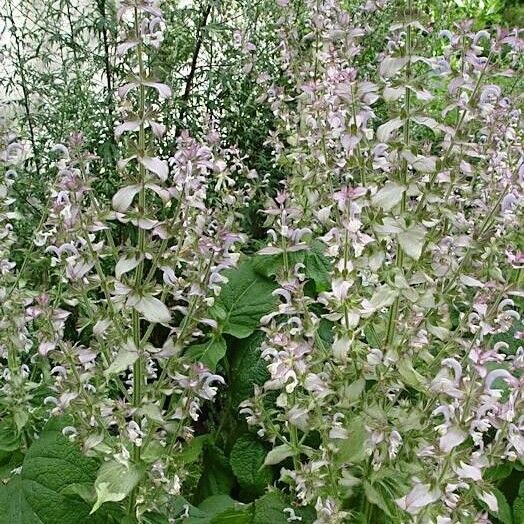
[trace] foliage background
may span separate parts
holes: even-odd
[[[122,71],[115,57],[116,37],[116,7],[112,0],[0,0],[0,68],[1,125],[15,132],[18,139],[26,142],[31,149],[14,189],[18,205],[24,220],[17,222],[17,241],[12,256],[20,265],[45,214],[46,190],[55,175],[53,145],[64,142],[72,133],[80,131],[85,135],[86,149],[96,154],[97,194],[108,200],[120,183],[115,165],[120,156],[112,130],[119,114],[114,91]],[[246,164],[263,176],[263,186],[243,218],[252,241],[249,249],[254,253],[266,231],[259,211],[287,175],[285,166],[276,163],[268,139],[275,126],[271,110],[265,102],[260,74],[267,74],[273,83],[284,82],[276,58],[275,4],[270,0],[199,0],[192,2],[165,0],[164,5],[167,29],[163,44],[153,62],[157,75],[173,88],[174,95],[163,109],[168,130],[163,153],[173,153],[180,131],[187,128],[194,136],[203,136],[211,122],[219,128],[226,142],[240,151]],[[228,385],[198,423],[194,454],[193,482],[190,502],[201,509],[187,522],[219,522],[208,516],[222,512],[234,514],[233,500],[252,504],[252,524],[283,523],[279,507],[289,504],[280,492],[263,493],[265,485],[277,477],[277,468],[262,466],[268,446],[251,434],[237,413],[239,404],[252,394],[253,384],[262,384],[268,376],[260,354],[260,332],[243,339],[227,336],[227,355],[223,371]],[[524,26],[524,5],[518,0],[439,0],[416,3],[436,32],[466,18],[473,17],[477,26]],[[38,457],[38,445],[50,438],[62,454],[67,444],[54,425],[44,428],[41,439],[24,454],[6,447],[1,451],[2,475],[6,477],[13,468],[24,464],[20,484],[33,482],[30,466]],[[378,29],[366,39],[366,52],[360,57],[362,68],[381,49],[394,14],[387,10],[378,14]],[[524,477],[522,471],[505,471],[493,471],[510,503],[518,498],[517,486]],[[24,268],[25,286],[37,286],[49,277],[46,260],[34,260]],[[78,479],[61,470],[62,481],[74,485],[94,479],[93,465],[79,455],[83,477]],[[64,507],[62,487],[49,484],[56,508]],[[73,511],[76,522],[93,522],[82,505]],[[26,488],[40,503],[51,495]],[[0,508],[13,494],[0,490]],[[303,522],[312,522],[311,508],[303,509]],[[55,522],[73,522],[73,516],[62,513]],[[522,77],[515,79],[515,92],[522,88]],[[347,0],[347,9],[350,14],[357,1]],[[10,484],[9,489],[24,492],[25,488]],[[104,518],[111,519],[111,507]],[[9,522],[3,514],[0,522]]]

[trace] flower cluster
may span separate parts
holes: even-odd
[[[316,524],[395,522],[419,524],[482,524],[504,519],[505,500],[497,485],[500,475],[524,468],[524,369],[522,204],[524,188],[524,121],[514,83],[524,47],[522,30],[476,31],[470,20],[438,33],[417,10],[417,1],[367,0],[358,8],[346,0],[271,0],[255,6],[206,2],[190,18],[197,21],[192,61],[165,84],[164,50],[186,56],[188,48],[166,29],[167,20],[179,21],[185,8],[155,0],[119,0],[115,18],[119,32],[114,68],[105,52],[109,89],[114,75],[126,79],[108,98],[117,102],[106,114],[114,129],[116,187],[110,197],[97,190],[104,183],[100,159],[89,151],[90,136],[75,131],[34,164],[47,181],[47,201],[31,248],[18,250],[17,180],[27,167],[28,149],[12,135],[0,136],[0,451],[26,450],[49,417],[56,417],[53,432],[65,449],[80,448],[99,469],[92,487],[77,483],[59,496],[81,497],[98,516],[139,522],[226,521],[266,522],[269,514]],[[254,115],[247,129],[272,121],[263,151],[256,151],[267,132],[230,144],[238,115]],[[380,36],[375,29],[385,13],[399,15],[372,64],[368,58]],[[256,223],[243,228],[256,211],[264,188],[263,238]],[[6,482],[7,493],[29,481],[25,457],[19,484]],[[268,59],[277,33],[279,74]],[[173,128],[187,122],[193,131]],[[255,161],[262,175],[248,166]]]
[[[294,468],[282,467],[281,480],[289,483],[299,503],[316,505],[318,523],[345,522],[359,497],[368,523],[376,509],[403,522],[488,522],[485,508],[496,515],[498,502],[485,471],[504,461],[522,461],[523,419],[522,346],[496,341],[503,333],[514,333],[520,317],[516,301],[522,299],[518,269],[524,165],[522,115],[515,100],[495,81],[497,74],[514,75],[510,68],[523,42],[519,32],[474,32],[469,21],[442,35],[444,56],[423,56],[429,30],[420,23],[409,1],[402,20],[393,26],[384,52],[378,56],[377,77],[361,77],[355,65],[372,9],[364,9],[351,20],[337,1],[306,2],[311,32],[300,36],[288,21],[304,14],[282,1],[282,66],[289,78],[288,85],[270,87],[270,101],[280,127],[271,138],[278,161],[290,169],[285,195],[279,195],[266,214],[274,218],[270,247],[260,250],[260,256],[280,257],[279,288],[280,305],[261,322],[268,335],[261,354],[267,361],[270,378],[242,408],[250,425],[275,444],[268,463],[276,464],[292,456]],[[439,107],[434,100],[444,88],[446,101]]]
[[[7,414],[2,418],[2,429],[8,437],[2,448],[10,451],[27,445],[41,419],[46,417],[48,410],[41,406],[36,407],[32,401],[42,387],[42,374],[31,358],[38,340],[34,333],[35,319],[44,308],[49,312],[46,295],[38,296],[38,294],[24,286],[21,276],[21,272],[13,258],[17,242],[15,231],[16,222],[21,218],[15,207],[13,187],[17,177],[23,171],[27,148],[10,133],[0,135],[0,358],[2,362],[0,369],[1,376],[0,387],[2,412]],[[53,311],[51,316],[40,322],[42,333],[48,333],[53,340],[63,320]],[[25,266],[27,258],[20,265]]]
[[[113,196],[109,208],[93,189],[97,177],[91,168],[94,156],[85,152],[82,135],[74,134],[66,145],[55,145],[57,175],[50,191],[50,212],[37,238],[51,260],[52,297],[40,297],[32,309],[33,319],[46,319],[54,329],[52,336],[39,328],[40,355],[52,362],[53,392],[45,401],[54,414],[74,413],[74,424],[64,430],[70,439],[79,440],[88,454],[102,456],[108,469],[124,467],[123,475],[133,478],[135,471],[147,465],[146,477],[126,494],[136,501],[139,515],[166,502],[166,494],[177,495],[186,471],[183,459],[176,452],[193,438],[193,422],[199,419],[202,403],[213,400],[224,379],[200,361],[200,354],[193,349],[200,344],[211,344],[217,329],[217,320],[210,311],[225,281],[224,271],[236,266],[244,236],[238,229],[244,209],[257,189],[257,173],[247,168],[237,148],[223,146],[219,132],[212,126],[202,142],[180,131],[176,149],[168,159],[157,155],[158,141],[168,132],[158,111],[161,101],[171,96],[171,89],[156,79],[147,59],[160,44],[165,23],[157,2],[144,1],[122,2],[118,15],[124,39],[117,49],[130,80],[119,88],[122,122],[114,128],[125,154],[118,164],[123,185]],[[64,322],[73,334],[64,333]],[[104,500],[100,494],[97,508]],[[49,306],[58,303],[63,309]]]

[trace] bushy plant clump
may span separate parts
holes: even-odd
[[[373,0],[351,7],[338,0],[275,0],[252,19],[242,3],[235,6],[233,41],[220,36],[200,56],[207,37],[227,15],[211,3],[203,6],[185,81],[170,87],[163,77],[179,79],[178,71],[166,71],[178,6],[154,0],[123,0],[116,6],[97,6],[108,17],[105,39],[118,34],[114,48],[104,47],[110,61],[104,122],[114,127],[114,150],[102,163],[80,126],[53,145],[6,130],[0,138],[0,357],[2,376],[0,399],[0,522],[60,524],[100,522],[277,524],[296,521],[310,524],[379,523],[456,524],[524,522],[524,360],[522,308],[524,149],[519,75],[522,71],[523,30],[475,27],[474,21],[458,21],[446,30],[436,30],[422,2]],[[28,172],[46,174],[38,216],[30,243],[23,225],[27,191],[23,180]],[[240,68],[230,82],[213,76],[220,61],[232,59]],[[245,119],[246,127],[264,125],[264,140],[238,135]],[[199,76],[204,63],[214,72]]]

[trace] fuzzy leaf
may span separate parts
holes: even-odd
[[[518,496],[513,503],[513,516],[515,524],[520,524],[524,523],[524,479],[520,483]]]
[[[371,199],[373,205],[382,208],[385,212],[389,211],[399,204],[406,189],[404,186],[391,182],[385,184]]]
[[[422,226],[414,226],[397,234],[398,235],[398,241],[403,251],[410,257],[418,261],[422,253],[426,231]]]
[[[117,502],[123,500],[138,484],[142,476],[142,472],[134,465],[127,466],[115,461],[110,461],[103,464],[99,471],[94,484],[97,496],[97,500],[91,511],[91,514],[97,511],[102,504],[112,501]]]
[[[403,57],[387,57],[383,59],[381,63],[379,68],[379,72],[381,77],[386,78],[393,76],[398,72],[404,67],[406,66],[410,58],[408,55]]]
[[[138,160],[147,170],[158,176],[159,179],[163,181],[167,180],[169,170],[168,166],[167,161],[159,159],[158,157],[140,157]]]
[[[215,516],[211,519],[210,524],[251,524],[251,515],[246,510],[242,509],[237,509],[233,508],[228,510]]]
[[[410,359],[406,357],[402,358],[396,363],[397,369],[402,378],[406,384],[415,389],[420,391],[424,391],[426,390],[424,377],[417,371],[415,369]]]
[[[326,291],[330,289],[331,285],[331,265],[329,261],[323,254],[323,244],[319,242],[314,242],[311,247],[305,253],[304,266],[305,264],[305,273],[307,277],[313,280],[315,284],[315,288],[317,292]]]
[[[365,451],[365,446],[368,435],[363,422],[360,418],[356,418],[351,421],[348,429],[349,437],[340,443],[337,440],[337,446],[339,449],[337,456],[338,462],[343,463],[358,463],[364,460],[366,456]]]
[[[120,280],[121,276],[126,273],[136,268],[140,261],[140,259],[134,256],[129,257],[123,257],[119,259],[115,267],[115,274],[116,278]]]
[[[404,123],[403,120],[397,117],[381,125],[377,130],[377,138],[379,142],[388,142],[392,137],[395,131],[402,127]]]
[[[202,455],[205,443],[208,442],[209,436],[208,434],[203,434],[195,437],[180,451],[179,456],[182,461],[187,464],[197,461]]]
[[[512,513],[511,509],[505,496],[499,489],[495,488],[490,488],[491,493],[492,492],[496,499],[498,507],[498,511],[494,511],[488,507],[489,513],[493,515],[503,524],[514,524]],[[518,520],[515,524],[521,524]]]
[[[169,310],[160,300],[150,295],[144,295],[137,300],[133,305],[136,310],[142,314],[147,321],[157,323],[167,323],[170,321],[171,317]]]
[[[316,519],[316,512],[311,506],[301,507],[296,507],[279,492],[271,491],[259,499],[254,502],[254,514],[252,524],[288,524],[289,513],[284,511],[287,508],[294,507],[295,515],[300,518],[296,524],[312,524]]]
[[[238,268],[224,272],[229,281],[223,287],[211,311],[213,315],[217,320],[223,332],[238,338],[245,338],[252,334],[259,324],[261,317],[273,309],[278,299],[271,294],[276,287],[274,283],[257,273],[254,269],[252,261],[245,261]]]
[[[0,423],[0,451],[11,452],[19,448],[20,444],[20,433],[17,429],[13,419],[6,417]]]
[[[233,471],[241,487],[251,492],[258,493],[263,493],[266,486],[272,482],[272,474],[270,469],[264,467],[264,460],[266,453],[264,446],[255,438],[247,435],[239,438],[235,443],[232,449],[230,457],[230,463]]]
[[[214,495],[209,497],[199,504],[198,508],[203,511],[209,514],[214,515],[221,513],[235,506],[235,502],[230,496],[226,495]]]
[[[227,348],[226,347],[226,342],[222,336],[210,338],[206,343],[190,346],[186,351],[184,355],[193,361],[202,363],[211,370],[214,371],[219,361],[225,356]]]
[[[368,501],[373,504],[379,507],[387,515],[392,518],[393,516],[391,511],[387,503],[388,497],[383,494],[382,491],[376,488],[369,482],[365,481],[363,485],[365,494]]]
[[[278,273],[284,265],[283,256],[282,254],[260,255],[260,250],[257,255],[252,260],[253,269],[258,273],[268,278],[277,275]],[[298,263],[303,263],[306,255],[306,251],[302,250],[288,253],[288,262],[290,266],[294,266]]]
[[[287,458],[293,456],[293,450],[290,446],[286,444],[281,445],[277,446],[270,451],[266,456],[264,463],[266,465],[274,465],[278,464]]]
[[[142,186],[136,185],[130,185],[122,188],[113,196],[112,201],[112,205],[114,210],[122,213],[126,212],[130,206],[135,196],[140,190]]]
[[[134,346],[128,342],[125,346],[120,349],[115,358],[108,368],[104,371],[104,375],[108,376],[112,374],[117,374],[129,368],[138,358],[138,352]]]
[[[21,474],[15,476],[6,484],[0,486],[0,524],[100,524],[107,521],[107,516],[89,516],[90,506],[77,496],[66,493],[70,485],[91,485],[95,478],[98,464],[94,459],[86,457],[75,444],[62,435],[62,429],[67,423],[59,419],[52,419],[42,431],[38,440],[34,441],[23,461]]]
[[[233,407],[235,408],[244,400],[252,396],[254,385],[261,385],[269,378],[269,374],[266,362],[260,358],[260,346],[265,337],[265,333],[257,331],[249,337],[245,339],[239,340],[232,346],[231,357],[231,369],[229,382]]]
[[[247,506],[243,506],[237,503],[230,497],[226,495],[215,495],[208,498],[201,503],[198,508],[189,508],[189,518],[183,520],[184,523],[191,524],[252,524],[251,515]]]

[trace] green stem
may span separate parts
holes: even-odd
[[[400,295],[397,295],[390,309],[388,318],[386,336],[386,347],[391,347],[395,337],[396,323],[400,307]],[[411,89],[408,85],[406,85],[405,92],[405,102],[406,120],[404,124],[404,135],[403,140],[405,149],[409,150],[410,136]],[[408,24],[406,35],[406,46],[405,51],[408,61],[406,72],[406,84],[408,84],[411,74],[411,65],[410,61],[411,53],[411,24]],[[401,170],[401,184],[406,187],[408,180],[408,173],[409,169],[407,160],[403,159]],[[402,269],[404,262],[404,254],[399,242],[396,251],[396,268]],[[407,202],[406,189],[402,194],[400,211],[402,217],[405,214]],[[411,16],[411,0],[407,0],[407,8],[408,16]]]
[[[145,88],[142,82],[145,76],[145,71],[143,59],[143,44],[140,32],[140,27],[137,8],[134,8],[134,27],[138,44],[136,50],[139,72],[140,85],[139,92],[139,110],[138,114],[140,121],[138,143],[138,156],[145,156]],[[132,338],[139,356],[133,365],[133,408],[139,408],[142,402],[144,375],[144,360],[141,349],[141,326],[139,312],[133,308],[132,317]],[[144,270],[145,230],[138,224],[137,246],[141,261],[136,269],[134,283],[135,294],[142,283]],[[139,161],[139,183],[141,187],[139,194],[139,216],[142,217],[145,211],[145,168]],[[130,495],[129,504],[129,515],[135,519],[136,487]],[[134,443],[132,455],[134,461],[139,462],[141,458],[141,447]]]

